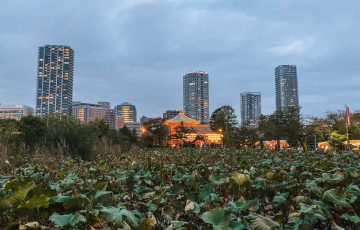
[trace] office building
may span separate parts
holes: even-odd
[[[163,114],[163,119],[166,120],[171,119],[179,114],[179,111],[177,110],[168,110],[164,113]]]
[[[130,131],[135,131],[138,137],[139,136],[141,135],[141,126],[139,122],[130,122],[128,123],[124,123],[123,126],[124,127],[128,128]]]
[[[57,113],[71,116],[72,112],[73,79],[74,51],[69,46],[59,45],[46,45],[39,47],[38,53],[37,85],[36,96],[36,108],[35,113],[39,116],[44,116],[53,113]]]
[[[124,103],[116,106],[115,109],[115,115],[118,121],[119,120],[123,120],[121,121],[127,123],[132,122],[136,122],[137,120],[137,116],[136,107],[133,105],[127,102]]]
[[[294,65],[280,65],[275,68],[275,74],[276,96],[276,110],[283,110],[290,107],[299,107],[298,85],[297,74],[297,67]]]
[[[191,118],[196,120],[203,124],[207,124],[209,121],[209,82],[208,73],[201,71],[197,71],[188,73],[183,76],[183,107],[186,115]]]
[[[140,119],[140,123],[141,127],[142,127],[144,123],[149,121],[151,118],[144,116],[143,115]]]
[[[105,122],[111,129],[115,129],[116,120],[115,115],[115,110],[113,109],[111,109],[111,103],[109,102],[98,102],[99,105],[106,110],[105,117]]]
[[[245,93],[241,93],[240,98],[241,118],[241,124],[244,125],[244,124],[257,125],[259,121],[261,114],[261,94],[257,92],[243,92]]]
[[[98,102],[99,105],[102,105],[100,106],[106,109],[109,110],[111,109],[111,103],[109,102]]]
[[[0,120],[7,119],[12,119],[19,120],[24,117],[28,116],[33,115],[34,111],[34,109],[28,106],[24,105],[0,105]]]
[[[83,103],[80,102],[73,105],[73,116],[78,119],[83,123],[87,123],[96,121],[97,120],[101,120],[105,121],[106,115],[106,109],[104,108],[100,105],[99,104]]]

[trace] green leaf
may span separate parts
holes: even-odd
[[[79,210],[83,208],[83,207],[89,203],[90,203],[90,201],[85,195],[81,194],[76,194],[78,195],[74,195],[69,199],[65,200],[64,204],[63,205],[65,209],[72,209]]]
[[[10,203],[14,205],[16,203],[25,200],[26,197],[30,190],[33,190],[31,189],[35,188],[35,183],[32,181],[26,184],[27,185],[22,185],[18,187],[18,188],[10,198]]]
[[[122,209],[120,212],[121,215],[126,217],[129,221],[130,220],[131,223],[134,227],[138,225],[140,220],[140,219],[136,217],[134,213],[125,209]]]
[[[56,213],[53,213],[49,218],[49,220],[53,222],[56,228],[57,227],[64,227],[69,225],[74,226],[81,222],[86,222],[86,220],[84,216],[78,213],[72,214],[60,215]]]
[[[56,195],[58,196],[55,196],[51,198],[52,202],[57,203],[66,203],[64,202],[70,199],[70,196]]]
[[[229,228],[235,230],[241,230],[245,229],[245,225],[242,223],[238,221],[231,221],[229,224]]]
[[[323,196],[323,200],[330,202],[339,206],[346,207],[346,208],[350,208],[352,207],[349,200],[347,198],[343,198],[337,195],[335,189],[330,189],[325,192]]]
[[[351,216],[347,214],[343,214],[342,216],[341,214],[341,218],[351,222],[355,224],[359,224],[360,222],[360,217],[356,215]]]
[[[230,178],[230,180],[232,183],[241,187],[247,187],[251,185],[251,180],[249,175],[237,172]]]
[[[359,186],[354,184],[350,184],[347,188],[346,190],[347,192],[357,196],[360,196],[360,190]]]
[[[316,181],[312,180],[308,180],[306,183],[306,187],[312,192],[320,196],[323,194],[323,190],[317,186]]]
[[[95,199],[96,199],[108,196],[108,195],[112,194],[112,191],[97,191],[95,195]]]
[[[248,205],[246,201],[244,200],[239,200],[241,201],[231,202],[233,201],[229,202],[228,208],[227,206],[225,209],[225,210],[233,213],[238,213],[243,211],[247,209]]]
[[[204,199],[204,201],[207,197],[211,196],[210,195],[213,191],[213,185],[211,184],[205,184],[201,190],[200,191],[200,198]]]
[[[227,177],[223,174],[211,174],[209,177],[210,182],[216,185],[220,185],[226,183],[228,183],[229,180],[228,177]]]
[[[43,194],[39,195],[36,195],[34,196],[28,201],[23,205],[20,205],[19,208],[26,208],[30,210],[32,210],[42,208],[48,208],[49,204],[49,197]]]
[[[225,213],[224,209],[217,207],[216,208],[206,212],[202,214],[200,218],[206,223],[211,224],[213,227],[213,229],[223,229],[226,225],[227,227],[228,223],[225,219]]]
[[[270,230],[281,229],[280,225],[276,222],[266,217],[256,214],[252,214],[246,217],[249,218],[251,223],[251,226],[252,230]]]
[[[336,172],[335,174],[331,175],[327,173],[323,173],[322,176],[322,182],[326,182],[329,183],[334,184],[342,182],[345,178],[344,174],[340,172]]]
[[[108,208],[104,208],[100,210],[101,214],[107,222],[111,222],[120,223],[122,220],[122,213],[120,212],[120,208],[114,207],[110,207]]]
[[[273,198],[273,202],[275,203],[282,204],[286,202],[287,201],[288,193],[281,193],[283,194],[275,195]]]
[[[247,207],[249,211],[255,212],[259,209],[260,203],[258,198],[256,198],[252,200],[248,200],[247,203]]]

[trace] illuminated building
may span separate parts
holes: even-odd
[[[12,119],[19,120],[24,117],[28,116],[33,115],[34,111],[34,109],[28,106],[22,105],[0,105],[0,120],[5,119]]]
[[[106,109],[104,108],[100,105],[99,104],[83,103],[79,102],[81,103],[74,103],[73,108],[73,116],[78,119],[83,123],[87,123],[96,121],[97,120],[101,120],[105,121],[106,115]]]
[[[165,121],[164,124],[169,127],[170,135],[176,134],[176,127],[183,125],[183,126],[191,128],[193,132],[189,133],[186,137],[187,141],[201,146],[205,144],[208,145],[212,144],[216,144],[221,145],[222,143],[222,133],[213,132],[207,124],[202,124],[198,121],[191,118],[185,115],[181,110],[178,115],[171,119]],[[176,146],[181,144],[182,140],[174,139],[170,138],[168,142],[172,146]],[[202,137],[201,139],[197,140],[198,137]]]
[[[245,93],[241,93],[240,98],[241,118],[241,123],[242,125],[247,124],[254,125],[258,124],[261,114],[261,94],[256,92],[243,92]]]
[[[172,118],[178,115],[179,113],[179,111],[177,110],[168,110],[164,113],[163,114],[163,119],[167,120]]]
[[[183,107],[185,114],[191,118],[196,120],[203,124],[207,124],[209,121],[209,82],[208,73],[201,71],[197,71],[188,73],[183,76]]]
[[[53,113],[58,113],[68,115],[72,115],[73,76],[74,52],[69,46],[59,45],[47,45],[39,47],[38,53],[37,85],[36,98],[36,108],[35,113],[39,116],[44,116]]]
[[[120,104],[115,107],[115,114],[117,119],[120,120],[122,119],[124,123],[135,122],[137,121],[137,116],[136,107],[133,105],[127,102]]]
[[[298,85],[297,74],[297,69],[295,65],[280,65],[275,68],[275,74],[276,96],[276,110],[283,110],[292,107],[299,107]]]

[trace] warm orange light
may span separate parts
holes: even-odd
[[[222,129],[220,128],[219,127],[218,132],[222,133]]]

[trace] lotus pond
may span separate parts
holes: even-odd
[[[360,158],[358,154],[344,152],[332,153],[315,152],[307,154],[287,152],[271,152],[255,150],[209,149],[192,149],[176,150],[165,149],[161,150],[135,150],[116,156],[101,156],[90,162],[73,159],[40,159],[35,157],[3,159],[0,169],[0,229],[137,229],[141,230],[160,229],[174,230],[189,229],[322,229],[360,229]]]

